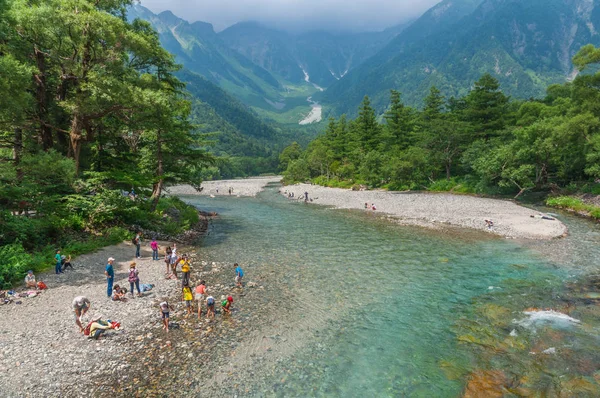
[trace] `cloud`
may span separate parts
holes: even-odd
[[[212,23],[217,31],[242,21],[257,21],[277,28],[291,30],[313,30],[317,29],[362,31],[371,30],[380,30],[404,22],[421,14],[440,0],[167,0],[141,0],[142,5],[157,13],[168,9],[178,16],[190,22],[201,21]]]

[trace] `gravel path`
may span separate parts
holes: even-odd
[[[383,213],[403,224],[437,228],[443,228],[449,226],[464,227],[483,231],[510,238],[539,239],[550,239],[564,236],[567,232],[567,228],[562,222],[529,217],[538,212],[518,205],[510,201],[475,197],[465,195],[368,191],[356,191],[305,184],[298,184],[284,187],[279,191],[283,194],[294,193],[295,200],[303,200],[306,191],[313,203],[332,206],[341,209],[365,209],[365,203],[376,205],[376,213]],[[486,219],[494,221],[493,229],[488,229],[485,223]]]
[[[129,288],[127,277],[129,264],[134,258],[134,246],[127,242],[73,259],[74,270],[61,275],[41,274],[37,277],[50,287],[38,297],[21,299],[22,304],[0,305],[0,397],[95,396],[119,390],[120,385],[134,385],[139,382],[129,378],[141,372],[134,370],[146,357],[147,346],[169,346],[178,333],[176,329],[168,333],[162,331],[158,304],[163,297],[171,297],[170,302],[175,308],[170,317],[180,324],[182,329],[220,329],[222,323],[218,314],[215,322],[198,321],[195,317],[183,320],[184,304],[173,297],[180,297],[179,281],[165,279],[165,265],[163,261],[151,261],[151,249],[144,244],[142,258],[136,261],[141,283],[155,283],[155,288],[140,298],[129,298],[127,302],[114,302],[107,298],[104,271],[107,257],[115,257],[115,283]],[[239,296],[232,288],[233,270],[224,265],[202,261],[192,253],[192,283],[201,276],[209,282],[207,291],[217,299],[223,294],[232,294],[237,301]],[[82,321],[84,325],[95,315],[122,323],[123,331],[110,331],[98,341],[89,339],[81,334],[74,322],[72,307],[73,298],[83,294],[91,300],[91,308]],[[166,245],[160,241],[163,250]]]
[[[232,196],[247,196],[251,197],[255,196],[265,188],[266,184],[280,182],[282,177],[280,176],[274,176],[272,177],[261,177],[242,179],[210,181],[206,181],[201,184],[202,191],[198,192],[192,187],[188,185],[173,186],[168,189],[169,194],[174,195],[182,195],[225,196],[229,195],[229,188],[233,188]]]

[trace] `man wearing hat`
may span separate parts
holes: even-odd
[[[109,257],[107,261],[108,262],[105,269],[105,274],[107,278],[107,293],[108,299],[112,297],[113,288],[114,276],[114,271],[113,266],[114,258],[110,257]]]

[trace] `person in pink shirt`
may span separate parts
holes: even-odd
[[[155,260],[159,260],[159,256],[158,251],[160,248],[156,240],[156,238],[153,238],[150,244],[150,246],[152,250],[152,259]]]
[[[195,297],[198,303],[198,318],[201,318],[201,313],[202,301],[204,301],[204,297],[206,293],[206,287],[205,285],[206,283],[203,279],[195,289]],[[208,312],[207,315],[208,317]]]

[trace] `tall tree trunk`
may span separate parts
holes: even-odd
[[[13,160],[16,171],[17,182],[21,182],[23,177],[23,171],[20,165],[22,155],[23,143],[23,134],[21,128],[15,128],[14,132],[13,153]]]
[[[159,201],[162,192],[164,181],[163,174],[164,176],[162,145],[160,129],[157,133],[157,175],[158,179],[156,183],[153,184],[152,203],[151,211],[155,211]]]
[[[40,141],[45,152],[53,147],[52,131],[49,125],[47,124],[48,120],[48,98],[46,72],[45,54],[35,46],[34,52],[38,73],[33,76],[36,84],[36,95],[37,115],[40,120]]]
[[[69,134],[70,136],[70,140],[71,148],[70,153],[75,161],[75,170],[77,176],[79,174],[80,162],[80,157],[81,147],[83,139],[83,122],[81,117],[78,113],[74,113]]]
[[[451,161],[447,161],[445,166],[446,172],[446,177],[448,181],[451,179],[451,165],[452,165]]]

